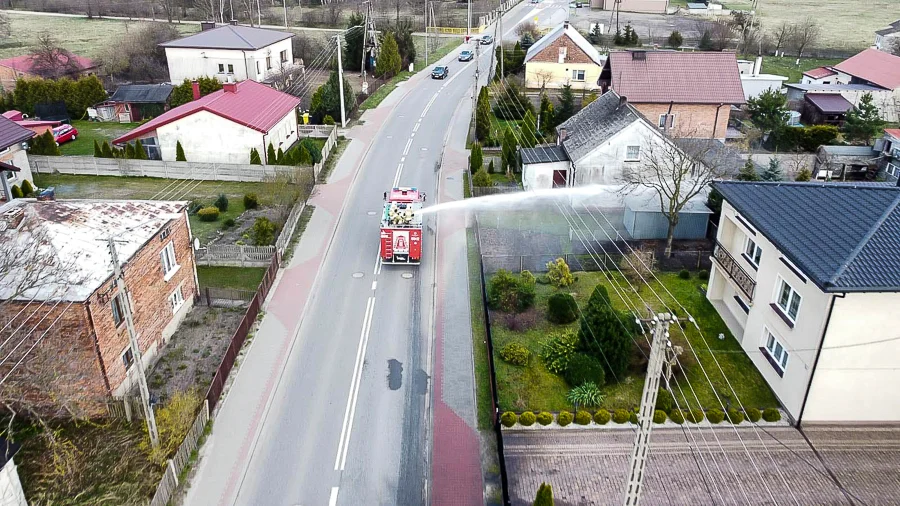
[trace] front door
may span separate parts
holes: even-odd
[[[566,176],[567,170],[553,170],[553,188],[562,187],[566,187]]]

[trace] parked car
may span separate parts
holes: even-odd
[[[57,146],[63,143],[70,141],[76,140],[78,132],[76,128],[71,125],[64,124],[57,127],[53,128],[53,135]]]
[[[484,45],[488,45],[492,44],[494,40],[492,35],[486,34],[480,38],[480,44]]]
[[[432,79],[442,79],[446,78],[449,74],[449,70],[447,66],[435,66],[432,72]]]
[[[470,50],[464,50],[459,53],[458,60],[459,61],[461,62],[470,61],[474,58],[474,52]]]

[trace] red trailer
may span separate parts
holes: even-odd
[[[420,212],[425,200],[425,194],[420,192],[414,187],[400,187],[384,193],[384,205],[381,223],[381,236],[380,255],[383,264],[406,264],[417,265],[421,262],[422,240],[422,217]]]

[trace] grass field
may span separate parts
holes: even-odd
[[[766,31],[770,31],[782,22],[797,23],[811,15],[821,26],[821,38],[815,46],[851,50],[862,50],[874,43],[874,31],[885,27],[900,16],[897,0],[765,0],[760,3],[760,12],[761,22]],[[738,0],[732,2],[724,1],[726,8],[747,9],[750,2]]]
[[[788,56],[782,57],[767,56],[763,58],[761,72],[789,77],[788,83],[799,83],[802,77],[802,73],[811,69],[823,66],[833,66],[844,60],[840,59],[802,58],[796,65],[796,58]],[[741,57],[752,61],[756,57],[752,55],[746,55]]]
[[[115,122],[94,122],[82,120],[73,120],[71,123],[78,131],[77,139],[60,145],[60,152],[64,155],[77,155],[94,156],[93,143],[95,140],[102,145],[103,141],[110,141],[126,133],[137,126],[136,122],[124,124]]]
[[[197,272],[199,283],[201,288],[207,287],[224,288],[253,291],[257,290],[262,279],[265,274],[266,268],[229,267],[212,266],[197,266]]]

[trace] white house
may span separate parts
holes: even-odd
[[[5,117],[0,116],[0,185],[1,191],[0,198],[11,198],[11,187],[15,185],[21,187],[23,182],[27,180],[33,183],[33,178],[28,160],[26,147],[29,140],[35,135],[33,131],[19,125]]]
[[[213,76],[224,83],[230,75],[235,81],[251,80],[263,82],[285,69],[293,68],[294,64],[291,40],[293,33],[237,25],[227,25],[216,28],[207,29],[193,35],[160,44],[165,50],[171,82],[177,84],[186,79],[194,79],[204,76]]]
[[[805,183],[760,183],[730,181],[713,184],[724,198],[706,295],[792,418],[799,423],[828,422],[900,422],[900,369],[896,368],[900,352],[898,332],[900,296],[900,188],[881,184]]]
[[[895,49],[896,45],[900,43],[900,19],[892,23],[886,28],[875,32],[876,35],[875,40],[874,47],[879,50],[890,52]]]
[[[14,461],[14,457],[20,448],[18,444],[12,443],[4,438],[0,437],[0,505],[7,506],[28,506],[17,471],[17,467]]]
[[[260,153],[263,163],[272,163],[266,159],[267,146],[271,143],[274,149],[286,151],[298,140],[298,124],[296,111],[301,99],[250,80],[237,83],[225,83],[223,89],[205,96],[199,97],[199,88],[195,82],[194,91],[195,100],[170,110],[114,140],[112,144],[121,145],[140,139],[150,158],[171,161],[176,159],[177,142],[181,142],[187,161],[229,163],[249,163],[251,149],[255,148]]]
[[[780,92],[784,83],[790,79],[787,77],[778,75],[761,73],[762,57],[757,57],[748,70],[746,64],[747,60],[738,60],[741,83],[744,93],[745,101],[756,97],[769,90]]]

